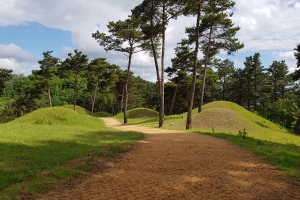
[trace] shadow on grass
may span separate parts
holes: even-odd
[[[243,148],[252,151],[256,155],[260,156],[264,160],[277,168],[285,174],[291,177],[300,181],[300,147],[294,144],[281,144],[268,141],[264,140],[260,140],[249,137],[244,138],[240,136],[221,133],[200,133],[226,140],[239,146]]]
[[[94,132],[89,132],[79,135],[74,135],[74,137],[70,139],[64,139],[60,140],[56,139],[52,139],[41,141],[34,145],[28,145],[9,142],[0,142],[0,200],[2,192],[13,184],[35,179],[41,171],[53,169],[62,165],[71,160],[82,157],[90,153],[100,156],[115,156],[129,146],[133,144],[138,140],[143,138],[143,134],[135,132],[101,131],[96,131]],[[70,173],[74,175],[74,176],[81,172],[75,171]]]

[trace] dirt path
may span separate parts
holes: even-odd
[[[114,162],[106,163],[109,167],[93,174],[87,174],[82,176],[62,187],[43,195],[38,199],[66,199],[75,200],[80,199],[84,200],[121,199],[147,199],[151,200],[162,199],[185,199],[189,200],[194,199],[200,200],[215,199],[233,200],[251,199],[255,200],[262,199],[274,200],[277,199],[285,199],[289,200],[300,199],[300,183],[292,180],[283,175],[274,168],[249,152],[222,140],[205,135],[128,125],[121,125],[114,119],[107,118],[103,119],[107,126],[122,130],[130,130],[141,131],[145,133],[145,139],[141,141],[129,151],[124,153]]]

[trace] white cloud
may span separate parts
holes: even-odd
[[[28,52],[23,50],[23,49],[18,46],[14,44],[6,45],[1,45],[0,43],[0,58],[12,58],[18,62],[27,62],[36,61],[36,59],[33,55]]]
[[[234,60],[234,68],[242,68],[242,70],[245,66],[243,65],[245,64],[237,60]]]
[[[277,0],[255,0],[251,1],[251,5],[249,8],[249,1],[240,0],[236,0],[236,10],[233,16],[233,22],[241,27],[238,37],[245,43],[245,47],[244,51],[251,50],[257,50],[261,51],[266,50],[283,50],[285,51],[292,50],[296,45],[300,36],[300,23],[299,25],[300,15],[296,14],[300,12],[300,7],[296,6],[300,3],[296,0],[287,1]]]
[[[274,58],[278,61],[280,61],[284,60],[287,65],[289,68],[289,72],[294,72],[296,68],[296,64],[297,62],[294,56],[294,52],[292,51],[288,51],[284,52],[280,51],[274,51],[272,54]]]
[[[23,74],[27,75],[30,74],[33,69],[38,69],[37,59],[31,54],[18,46],[14,44],[6,45],[1,45],[0,43],[0,68],[12,69],[14,73],[19,74]]]
[[[18,68],[19,68],[19,64],[14,61],[13,59],[7,58],[0,58],[0,68],[11,69],[14,71]]]
[[[127,59],[123,54],[112,52],[106,53],[90,35],[97,30],[103,32],[107,32],[106,26],[109,21],[113,21],[125,19],[131,12],[129,11],[144,0],[112,0],[108,1],[98,0],[53,0],[49,1],[33,0],[0,0],[0,26],[13,25],[34,21],[50,28],[57,28],[71,32],[74,48],[78,49],[92,58],[99,57],[106,57],[107,61],[118,65],[124,70],[127,65]],[[284,55],[284,52],[292,51],[299,42],[300,34],[300,4],[299,0],[254,0],[250,1],[240,0],[235,0],[236,4],[233,17],[233,22],[242,28],[236,36],[245,44],[245,48],[239,52],[254,51],[258,52],[260,51],[277,52],[276,59],[284,59],[288,64],[292,66],[292,59],[291,55]],[[195,25],[195,18],[180,17],[179,19],[171,21],[167,29],[167,34],[165,66],[167,67],[171,65],[170,59],[174,57],[174,48],[182,38],[186,38],[185,31],[185,27]],[[154,68],[153,59],[147,55],[143,54],[139,54],[134,56],[133,63],[133,68],[135,74],[152,74]],[[19,49],[23,57],[18,57],[16,52],[14,59],[18,62],[33,59],[28,52],[27,56]],[[68,53],[73,52],[73,48],[63,47],[63,53],[62,58],[66,58]],[[243,67],[243,63],[235,60],[235,67]],[[1,56],[0,50],[0,58],[10,58],[7,56]],[[16,46],[11,48],[17,50]],[[156,76],[154,71],[153,77]]]

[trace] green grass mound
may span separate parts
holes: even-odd
[[[75,111],[77,112],[84,115],[90,115],[90,111],[86,110],[86,109],[81,107],[77,105],[76,104]],[[69,106],[65,106],[72,109],[73,111],[74,105],[67,105]]]
[[[46,125],[56,125],[81,126],[85,127],[94,126],[95,121],[98,124],[103,122],[99,122],[99,119],[93,118],[89,116],[86,114],[86,110],[78,106],[74,112],[73,108],[68,107],[70,106],[63,106],[61,107],[54,107],[42,108],[37,110],[13,121],[9,123],[12,124],[25,124]]]
[[[0,124],[0,199],[23,199],[21,196],[26,192],[25,196],[33,197],[27,199],[35,199],[32,195],[50,190],[59,185],[64,183],[75,176],[91,169],[102,156],[114,156],[123,151],[138,140],[144,138],[142,133],[127,131],[119,131],[105,126],[102,120],[82,114],[66,106],[67,107],[60,107],[42,108],[6,124]]]
[[[225,101],[218,101],[210,103],[203,106],[203,110],[201,113],[197,113],[197,109],[193,110],[192,125],[192,131],[201,132],[210,132],[230,134],[237,135],[241,131],[245,129],[248,137],[252,137],[256,139],[274,142],[277,142],[283,144],[293,144],[300,145],[299,136],[289,133],[286,129],[267,120],[234,103]],[[180,116],[171,116],[165,118],[164,128],[173,129],[177,129],[184,130],[186,125],[186,112]]]
[[[95,112],[93,116],[96,117],[111,117],[111,114],[107,112],[96,112],[96,114]]]
[[[135,125],[142,124],[151,124],[154,123],[155,125],[158,119],[158,112],[155,111],[150,109],[144,108],[137,108],[135,109],[134,109],[127,111],[127,118],[130,124],[137,124]],[[123,123],[124,117],[124,113],[120,113],[113,118],[117,119],[120,123]]]
[[[137,108],[135,109],[129,110],[127,114],[128,118],[151,118],[158,117],[158,112],[155,111],[150,109],[144,108]]]
[[[259,132],[265,129],[276,131],[286,131],[283,128],[259,116],[236,104],[231,102],[223,101],[217,101],[204,105],[202,112],[195,114],[193,120],[192,124],[192,128],[200,128],[208,130],[213,128],[219,132],[231,132],[235,133],[241,130],[245,129],[251,132]]]

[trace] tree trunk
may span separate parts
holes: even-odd
[[[49,84],[47,87],[48,98],[49,100],[49,106],[52,107],[52,101],[50,89]]]
[[[299,136],[300,132],[300,116],[299,114],[298,119],[295,126],[294,131],[294,133],[298,134]]]
[[[209,58],[207,57],[209,57],[210,45],[212,34],[212,28],[210,28],[210,31],[208,44],[206,56],[204,70],[203,79],[202,86],[201,95],[200,102],[198,110],[198,113],[202,112],[203,101],[204,97],[205,88],[206,80],[206,74],[207,66]]]
[[[162,23],[163,25],[162,40],[162,44],[161,61],[161,92],[161,103],[160,108],[159,127],[162,127],[164,122],[164,66],[165,50],[165,46],[166,40],[165,33],[166,29],[165,24],[166,23],[165,18],[165,1],[163,4],[163,19]]]
[[[77,87],[78,79],[78,75],[76,72],[75,77],[74,92],[74,105],[73,109],[76,110],[76,106],[77,92]]]
[[[199,46],[199,42],[200,34],[199,32],[201,8],[200,3],[198,6],[197,20],[196,25],[196,42],[194,56],[194,62],[192,79],[191,90],[189,95],[187,119],[186,124],[186,129],[190,129],[190,128],[192,121],[192,112],[194,99],[195,91],[196,80],[197,66],[198,54]]]
[[[151,0],[152,4],[150,20],[150,32],[151,36],[150,38],[152,51],[155,64],[156,70],[157,79],[158,83],[158,87],[159,101],[159,124],[160,126],[163,122],[163,118],[164,114],[162,108],[163,108],[162,103],[163,102],[162,100],[163,96],[161,94],[161,82],[159,73],[159,69],[157,59],[156,51],[154,45],[153,26],[154,7],[154,0]]]
[[[96,94],[98,89],[98,82],[97,80],[96,84],[93,97],[92,102],[91,115],[92,117],[93,115],[95,102],[96,98]]]
[[[124,100],[124,94],[125,86],[123,86],[122,96],[121,101],[121,113],[123,112],[123,108],[124,102],[123,104]]]
[[[170,111],[170,115],[173,115],[174,104],[175,104],[177,94],[179,86],[179,83],[178,83],[174,92],[174,93],[171,105]]]
[[[224,102],[225,100],[225,92],[226,78],[226,74],[224,77],[223,85],[222,98]]]
[[[127,124],[128,122],[127,115],[128,99],[128,86],[130,71],[131,62],[133,51],[132,53],[133,48],[131,44],[130,46],[129,58],[128,63],[127,74],[125,83],[124,92],[125,101],[124,110],[124,124]]]

